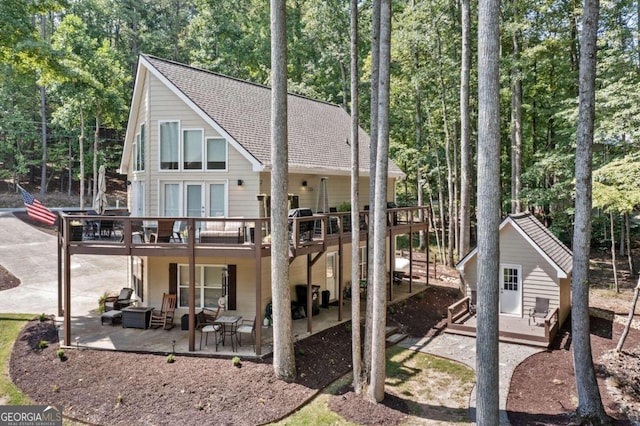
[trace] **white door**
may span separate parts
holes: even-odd
[[[327,254],[326,271],[326,284],[327,288],[330,292],[330,300],[338,300],[338,279],[337,256],[338,256],[337,252],[332,252]]]
[[[522,286],[521,269],[521,265],[501,265],[502,274],[501,272],[500,303],[500,314],[521,315]]]

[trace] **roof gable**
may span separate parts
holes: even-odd
[[[147,55],[141,55],[140,63],[159,79],[228,140],[253,163],[254,170],[271,167],[270,113],[271,105],[271,92],[270,88]],[[339,106],[296,95],[288,94],[288,122],[289,168],[292,173],[296,171],[339,174],[349,174],[351,170],[350,135],[350,115]],[[359,136],[361,145],[364,149],[360,149],[360,172],[365,176],[369,171],[369,136],[360,128]],[[390,160],[389,167],[389,177],[401,177],[404,173]]]
[[[509,224],[552,266],[556,269],[558,278],[565,278],[569,276],[572,270],[572,252],[539,221],[531,214],[527,212],[507,216],[501,223],[499,228],[500,232]],[[461,259],[455,268],[462,272],[464,265],[474,256],[477,254],[477,246]]]

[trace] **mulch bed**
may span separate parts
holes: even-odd
[[[577,398],[570,331],[570,319],[559,332],[549,350],[531,356],[517,367],[512,377],[507,404],[507,410],[510,421],[515,425],[563,425],[571,422],[570,413],[576,409]],[[613,315],[602,315],[603,311],[591,309],[597,316],[591,315],[591,346],[601,397],[607,413],[614,418],[616,425],[632,425],[625,414],[621,413],[618,399],[611,395],[617,392],[608,389],[606,377],[614,377],[616,382],[637,384],[640,379],[638,353],[640,349],[640,331],[632,329],[625,343],[624,351],[631,355],[624,356],[627,362],[616,366],[610,365],[605,369],[606,359],[615,347],[623,329],[622,325],[613,321]]]

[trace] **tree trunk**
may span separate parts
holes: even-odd
[[[470,251],[470,226],[471,212],[470,205],[472,189],[471,174],[470,131],[469,94],[469,87],[471,60],[470,37],[471,28],[470,19],[470,4],[469,0],[461,0],[462,38],[461,67],[460,94],[460,140],[461,148],[460,152],[461,172],[460,224],[460,256],[463,256]]]
[[[477,173],[478,191],[478,256],[477,263],[478,267],[476,363],[477,369],[477,424],[482,425],[499,425],[498,309],[499,297],[498,287],[499,279],[499,230],[501,205],[500,200],[500,179],[499,66],[500,44],[499,24],[500,0],[487,0],[479,2],[478,39],[478,167]]]
[[[624,226],[626,230],[625,235],[626,244],[627,252],[626,250],[628,263],[630,274],[632,277],[635,276],[635,270],[633,262],[631,247],[630,232],[630,222],[629,213],[625,213],[624,218]]]
[[[82,110],[80,110],[80,124],[79,149],[79,161],[80,171],[79,178],[80,186],[79,190],[80,196],[80,209],[83,210],[84,206],[85,173],[84,154],[85,132],[85,123],[84,114]]]
[[[40,86],[40,98],[41,120],[41,136],[42,150],[40,188],[40,194],[43,195],[47,192],[47,131],[46,108],[46,90],[45,86]],[[46,25],[45,14],[40,15],[41,33],[42,42],[46,42]]]
[[[514,65],[511,72],[511,135],[511,209],[512,213],[520,213],[522,209],[520,197],[521,188],[522,148],[522,72],[520,66],[520,30],[514,29],[512,36],[512,44]],[[519,14],[517,9],[516,0],[511,0],[514,5],[514,20],[519,21]]]
[[[574,366],[578,399],[578,406],[575,413],[579,423],[608,424],[610,420],[604,411],[594,369],[590,341],[589,312],[589,258],[591,231],[592,189],[592,150],[595,108],[596,47],[599,9],[599,0],[585,0],[584,3],[579,72],[579,112],[577,128],[575,171],[576,188],[575,193],[575,221],[573,241],[572,303],[571,318]]]
[[[380,12],[380,0],[374,0],[372,6],[371,63],[371,67],[370,134],[370,183],[375,182],[376,170],[377,147],[378,131],[378,98],[379,76]],[[368,378],[371,371],[372,337],[372,315],[366,315],[365,324],[364,359],[364,374]],[[374,243],[373,229],[369,225],[368,234],[367,261],[367,276],[368,284],[372,284],[373,274],[373,263],[374,255],[373,251]],[[373,224],[375,215],[372,205],[375,198],[375,185],[370,184],[369,191],[369,223]],[[373,312],[373,291],[367,291],[366,312]]]
[[[272,235],[271,258],[271,275],[274,319],[273,328],[274,350],[273,361],[274,371],[277,378],[292,381],[296,376],[295,357],[292,333],[289,275],[289,249],[288,226],[288,142],[287,119],[287,61],[286,28],[286,0],[271,0],[271,83],[272,87],[271,112],[271,159],[272,163],[271,184],[271,227]]]
[[[634,292],[632,303],[628,317],[628,319],[622,334],[620,338],[616,347],[616,352],[621,352],[624,344],[629,332],[634,316],[640,290],[640,278],[639,278],[636,286]]]
[[[359,103],[358,92],[358,82],[359,78],[358,63],[358,0],[351,0],[350,7],[351,59],[350,63],[351,105],[351,237],[351,254],[352,258],[351,267],[351,289],[352,343],[353,383],[354,390],[357,395],[362,393],[365,381],[362,376],[362,363],[360,317],[360,250],[359,243],[360,239],[359,178],[359,144],[358,107]]]
[[[614,219],[613,215],[613,211],[610,211],[609,214],[610,223],[611,241],[611,252],[612,266],[614,285],[615,293],[619,293],[619,287],[617,274],[616,255],[615,227]]]
[[[387,183],[389,140],[389,118],[391,35],[391,9],[390,0],[380,0],[380,33],[378,109],[378,130],[374,209],[374,253],[373,286],[372,337],[370,384],[368,391],[368,400],[380,402],[384,399],[384,387],[386,375],[385,369],[386,359],[386,289],[388,276],[386,272],[386,263],[387,245],[386,241],[387,221],[386,211],[387,207]]]

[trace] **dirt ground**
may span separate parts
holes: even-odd
[[[10,375],[15,384],[37,403],[61,404],[66,416],[94,424],[138,424],[221,424],[248,425],[268,423],[284,417],[314,396],[320,390],[351,370],[350,326],[340,325],[295,343],[298,378],[290,384],[274,378],[270,358],[260,362],[242,361],[241,367],[235,367],[229,359],[201,358],[180,356],[171,364],[165,356],[90,350],[66,350],[62,359],[58,356],[57,334],[53,322],[34,319],[22,332],[15,344],[10,363]],[[570,330],[565,328],[548,351],[531,356],[516,369],[511,385],[507,407],[513,425],[544,425],[567,424],[576,402],[575,381],[573,374]],[[640,332],[632,330],[621,356],[612,354],[622,327],[611,311],[624,313],[631,282],[624,283],[625,299],[610,295],[606,286],[602,285],[603,294],[593,299],[592,348],[598,372],[602,398],[608,413],[617,419],[617,424],[631,424],[623,410],[637,410],[640,378]],[[388,321],[414,337],[437,334],[445,327],[446,307],[460,297],[453,271],[440,268],[423,295],[389,307]],[[406,400],[389,395],[382,404],[372,405],[357,398],[348,388],[330,400],[329,407],[346,419],[359,424],[398,424],[406,420],[408,413]],[[0,268],[0,289],[7,289],[12,276]],[[49,344],[41,347],[44,340]]]

